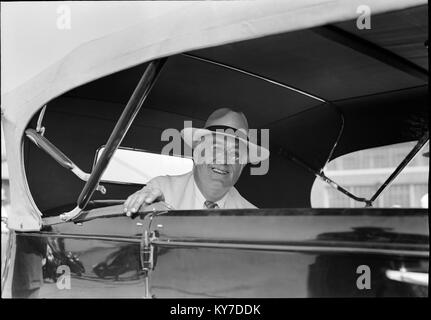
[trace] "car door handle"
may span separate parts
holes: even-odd
[[[406,283],[418,285],[428,286],[428,273],[416,272],[407,271],[406,269],[402,268],[399,270],[386,270],[386,276],[388,279],[401,282]]]

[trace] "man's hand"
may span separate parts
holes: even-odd
[[[157,201],[164,201],[164,196],[161,190],[157,188],[149,186],[145,186],[145,187],[131,195],[127,199],[124,203],[124,210],[127,216],[131,216],[133,212],[136,213],[143,204],[150,204]]]

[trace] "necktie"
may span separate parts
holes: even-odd
[[[210,201],[208,201],[208,200],[204,202],[205,207],[209,209],[218,209],[219,207],[217,203]]]

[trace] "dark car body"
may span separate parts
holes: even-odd
[[[188,211],[140,213],[133,220],[122,214],[122,205],[109,208],[109,215],[100,208],[90,212],[81,222],[57,224],[36,234],[17,234],[17,243],[40,244],[38,251],[24,245],[21,251],[39,258],[39,267],[33,271],[34,281],[40,281],[39,297],[50,298],[80,297],[85,298],[200,297],[418,297],[427,295],[427,287],[408,278],[408,273],[427,273],[429,265],[428,254],[428,220],[425,209],[291,209]],[[70,289],[60,290],[54,278],[41,270],[42,260],[46,259],[45,268],[48,263],[47,247],[63,257],[56,265],[65,264],[70,267]],[[368,267],[371,275],[370,288],[361,288],[362,265]],[[22,292],[30,283],[23,283],[20,288],[15,280],[15,291]],[[150,249],[145,247],[145,233],[151,241]],[[65,259],[69,255],[77,256],[73,261]],[[390,273],[396,273],[400,276],[397,281]],[[15,277],[21,278],[22,274],[15,272]],[[406,277],[402,278],[403,269]]]

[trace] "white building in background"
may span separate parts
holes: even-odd
[[[359,151],[338,158],[330,162],[325,170],[327,176],[358,197],[370,199],[378,189],[412,149],[416,142],[411,142]],[[383,207],[420,208],[428,207],[428,188],[429,158],[423,155],[429,148],[428,143],[400,174],[383,192],[374,203],[374,207]],[[349,208],[364,207],[364,203],[355,201],[317,179],[311,194],[312,207],[345,207]]]

